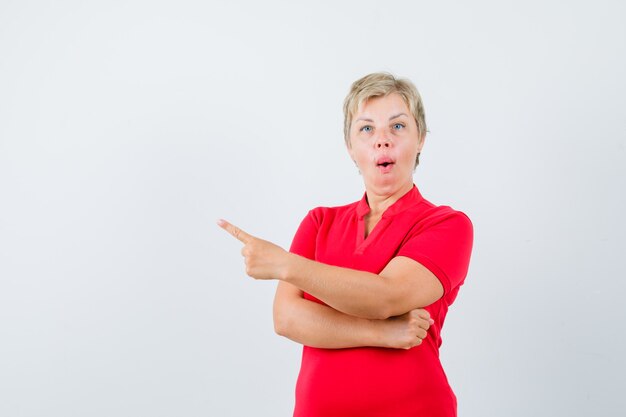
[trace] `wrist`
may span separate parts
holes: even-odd
[[[298,269],[297,265],[303,258],[293,253],[287,252],[282,270],[279,274],[278,279],[285,282],[292,283],[295,275],[295,271]]]
[[[368,327],[370,330],[369,334],[371,342],[371,346],[378,347],[389,348],[391,347],[388,340],[386,336],[386,320],[372,319],[363,319],[368,321]]]

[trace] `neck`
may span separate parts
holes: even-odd
[[[366,192],[368,204],[370,208],[370,215],[375,216],[380,216],[388,208],[392,205],[413,188],[413,182],[411,181],[392,191],[393,192],[381,193],[366,186]]]

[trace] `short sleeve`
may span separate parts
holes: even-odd
[[[431,223],[428,227],[416,228],[410,232],[406,242],[401,247],[397,255],[410,258],[418,262],[430,270],[442,283],[446,295],[463,283],[468,271],[473,242],[473,225],[467,216],[461,212],[454,211]]]
[[[290,248],[290,252],[307,258],[315,261],[316,246],[319,224],[316,213],[316,210],[311,210],[302,221],[294,237]]]

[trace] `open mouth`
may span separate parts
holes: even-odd
[[[380,167],[386,168],[390,166],[394,165],[394,161],[391,158],[387,157],[381,157],[375,162],[377,162],[377,166]]]

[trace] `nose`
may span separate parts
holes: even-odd
[[[375,147],[378,149],[383,148],[387,148],[391,147],[392,144],[390,132],[389,133],[386,129],[381,131],[380,132],[376,139],[375,143]]]

